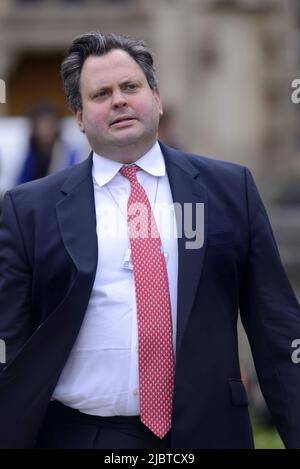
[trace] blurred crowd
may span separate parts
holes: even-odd
[[[57,107],[51,103],[46,101],[36,103],[30,110],[27,117],[27,126],[22,127],[22,132],[26,134],[24,138],[25,143],[21,149],[18,142],[16,142],[17,149],[10,153],[21,155],[16,162],[10,160],[9,164],[12,168],[11,175],[7,184],[3,187],[0,186],[0,211],[1,209],[1,201],[6,190],[18,185],[40,178],[74,165],[79,162],[88,155],[88,147],[83,148],[74,138],[74,143],[68,139],[65,138],[64,121]],[[2,145],[0,157],[0,177],[4,166],[5,150]]]

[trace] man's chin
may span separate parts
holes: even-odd
[[[133,133],[125,135],[120,135],[116,138],[113,139],[112,144],[116,146],[136,145],[143,142],[145,140],[145,136],[144,138],[143,135],[131,132]]]

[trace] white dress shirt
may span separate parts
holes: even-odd
[[[124,254],[130,245],[127,223],[127,203],[130,192],[130,181],[119,173],[122,163],[111,160],[94,153],[92,174],[94,186],[98,244],[98,266],[91,296],[79,334],[69,356],[52,397],[66,405],[88,414],[101,416],[128,415],[140,415],[139,398],[137,311],[133,271],[123,267]],[[136,162],[143,170],[137,173],[137,178],[145,190],[150,201],[167,258],[167,267],[171,299],[174,352],[176,348],[176,329],[178,258],[177,233],[172,196],[163,156],[158,141],[154,146]]]

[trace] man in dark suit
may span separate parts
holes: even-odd
[[[300,370],[292,358],[292,342],[300,336],[300,309],[282,265],[266,212],[250,172],[244,167],[177,151],[156,140],[162,106],[150,53],[142,42],[110,34],[90,33],[74,40],[62,65],[62,75],[67,96],[81,131],[85,132],[93,151],[87,160],[77,166],[11,190],[5,195],[0,230],[0,338],[5,341],[7,358],[0,376],[0,448],[253,448],[253,438],[249,418],[247,397],[241,377],[238,355],[237,324],[239,310],[250,343],[261,388],[285,445],[290,448],[300,447]],[[160,218],[158,211],[162,206],[169,208]],[[148,229],[150,221],[155,236],[150,237]]]

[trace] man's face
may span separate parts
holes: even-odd
[[[76,112],[76,117],[80,130],[85,133],[93,150],[105,157],[125,162],[131,162],[138,158],[151,148],[156,141],[159,121],[159,117],[162,113],[162,106],[159,91],[151,89],[142,70],[132,57],[125,51],[116,49],[102,56],[89,56],[84,63],[81,73],[80,86],[82,105],[82,110]]]

